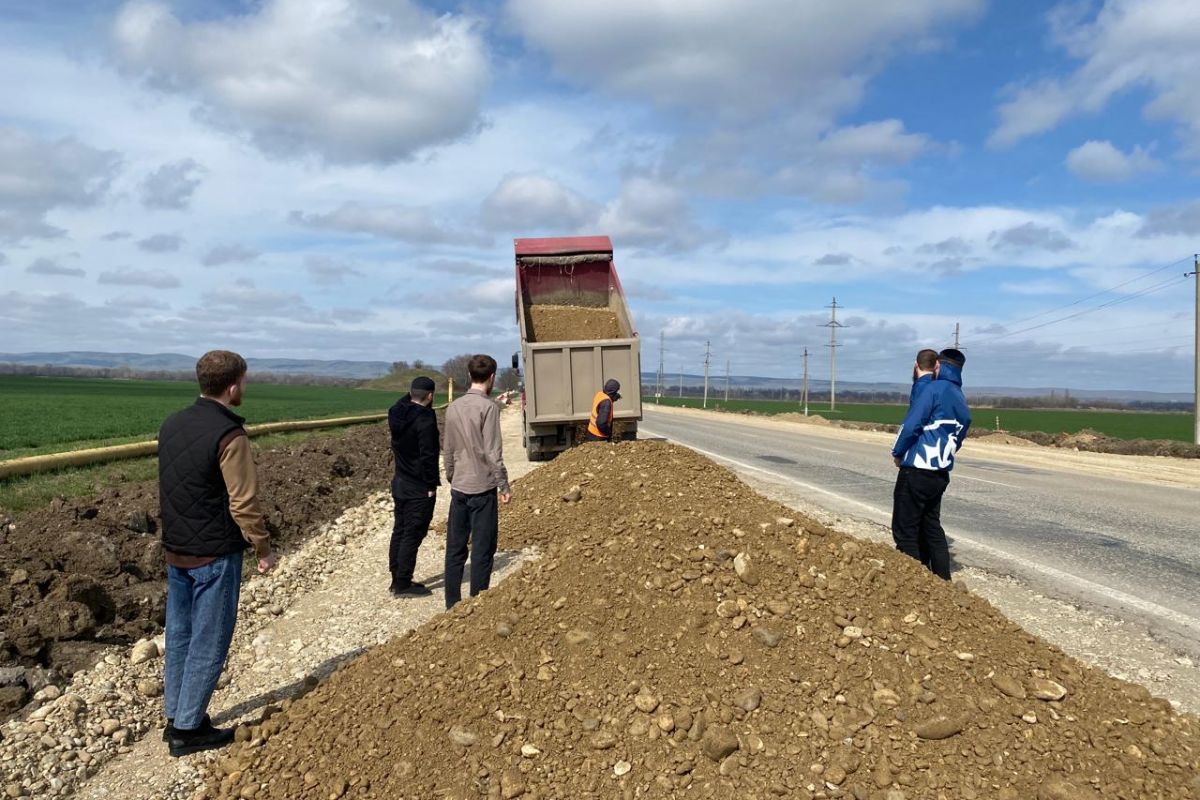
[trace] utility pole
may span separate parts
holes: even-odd
[[[956,322],[955,326],[954,337],[954,345],[953,345],[955,349],[960,349],[960,323]]]
[[[731,375],[731,363],[728,359],[727,362],[726,377],[724,399],[725,403],[728,404]]]
[[[1194,271],[1186,275],[1194,278],[1195,288],[1195,332],[1194,351],[1195,361],[1194,384],[1194,444],[1200,444],[1200,254],[1194,256]]]
[[[834,412],[836,408],[836,349],[841,345],[837,344],[836,337],[837,329],[847,327],[836,320],[836,312],[839,307],[834,296],[831,306],[827,307],[831,309],[831,321],[821,326],[830,328],[830,343],[826,346],[830,348],[831,359],[830,378],[830,411]]]
[[[707,402],[709,390],[709,375],[711,355],[711,345],[710,341],[706,341],[706,349],[704,365],[704,390],[702,408],[707,408]]]
[[[684,375],[682,367],[681,368],[679,378],[678,396],[681,400],[683,397],[683,379]]]
[[[808,359],[809,355],[807,347],[803,350],[803,361],[804,369],[802,387],[802,396],[803,412],[805,416],[808,416],[808,397],[809,391],[808,368]]]

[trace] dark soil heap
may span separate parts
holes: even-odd
[[[528,334],[533,342],[580,341],[592,341],[623,338],[616,313],[608,309],[544,304],[530,306],[529,312],[531,329]]]
[[[369,652],[240,736],[208,781],[209,798],[646,798],[982,798],[1062,800],[1200,797],[1197,722],[1134,686],[1090,669],[1013,625],[994,608],[888,548],[835,534],[760,497],[727,471],[687,450],[657,442],[578,447],[518,483],[515,503],[502,514],[503,546],[538,545],[545,556],[496,588],[419,629]]]
[[[91,665],[104,647],[159,633],[165,617],[165,571],[161,543],[157,482],[100,487],[92,498],[56,501],[49,507],[17,516],[14,530],[0,541],[0,664],[15,664],[39,670],[55,670],[62,678]],[[273,539],[284,542],[334,518],[373,492],[387,488],[392,468],[386,425],[360,426],[342,434],[311,439],[256,453],[263,507]],[[30,680],[18,668],[0,688],[0,718],[19,708],[28,697]]]

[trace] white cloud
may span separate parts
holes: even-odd
[[[66,232],[47,221],[47,214],[56,208],[93,206],[105,196],[120,167],[121,160],[117,153],[93,148],[72,137],[51,140],[41,139],[17,128],[0,126],[0,240],[17,241],[29,239],[62,237]]]
[[[327,256],[313,256],[306,259],[305,268],[315,284],[325,286],[342,285],[347,277],[365,277],[365,273],[349,264]]]
[[[1024,281],[1007,281],[1000,284],[1001,291],[1011,294],[1038,297],[1063,294],[1073,291],[1074,287],[1068,281],[1044,278]]]
[[[480,100],[490,80],[485,45],[474,21],[461,15],[428,13],[409,0],[264,0],[241,15],[187,22],[176,17],[165,3],[154,0],[133,0],[121,8],[112,30],[121,65],[160,90],[194,97],[202,118],[220,128],[245,132],[262,151],[278,156],[312,153],[336,163],[391,162],[410,158],[420,150],[466,135],[478,127]]]
[[[822,137],[818,149],[820,156],[853,163],[869,162],[901,164],[912,160],[930,145],[929,136],[907,132],[901,120],[889,119],[860,125],[846,126],[832,130]]]
[[[1200,201],[1154,207],[1147,213],[1144,223],[1137,232],[1138,236],[1144,238],[1166,236],[1194,236],[1200,232]]]
[[[1131,153],[1124,153],[1108,141],[1090,140],[1069,152],[1066,161],[1067,168],[1079,178],[1092,182],[1125,182],[1141,174],[1159,170],[1163,166],[1140,146],[1135,146]]]
[[[567,4],[553,0],[510,0],[507,10],[528,42],[548,53],[556,70],[572,81],[653,102],[732,119],[772,116],[780,109],[801,104],[825,118],[858,102],[865,76],[879,67],[879,54],[902,47],[946,22],[973,17],[984,5],[978,0],[912,0],[902,3],[879,3],[874,0],[763,0],[750,10],[736,0],[697,0],[688,3],[646,2],[639,0],[581,0]]]
[[[289,218],[295,223],[309,228],[377,236],[417,244],[441,244],[486,245],[491,239],[478,233],[456,229],[437,219],[430,208],[395,205],[367,206],[356,202],[348,202],[333,211],[322,214],[293,211]]]
[[[141,185],[142,202],[147,208],[156,209],[181,210],[187,208],[206,171],[198,162],[190,158],[164,164],[151,172],[143,181]]]
[[[1187,0],[1107,0],[1091,19],[1072,12],[1084,6],[1066,4],[1050,17],[1053,41],[1080,65],[1063,79],[1046,79],[1007,88],[1008,99],[998,108],[999,124],[988,141],[994,146],[1007,147],[1026,137],[1046,132],[1073,115],[1099,113],[1117,96],[1139,90],[1147,91],[1151,98],[1142,111],[1149,119],[1173,121],[1179,123],[1186,153],[1200,158],[1200,84],[1194,77],[1200,70],[1200,28],[1196,19],[1196,6]]]
[[[54,259],[41,257],[34,260],[25,270],[29,274],[49,276],[76,277],[84,277],[87,273],[81,268],[67,266]]]
[[[611,236],[615,246],[625,247],[629,246],[666,249],[676,251],[694,250],[698,247],[723,241],[724,233],[700,225],[694,220],[692,211],[684,194],[678,188],[644,177],[633,177],[624,182],[619,195],[606,205],[596,221],[596,228]]]
[[[176,252],[182,247],[184,240],[182,236],[177,234],[154,234],[137,242],[138,248],[146,252],[155,253]]]
[[[565,3],[554,0],[509,0],[509,16],[529,44],[546,52],[556,72],[580,86],[651,104],[656,110],[681,115],[686,133],[666,149],[663,176],[713,194],[729,195],[786,192],[833,202],[859,202],[872,194],[874,168],[909,161],[930,146],[927,136],[906,132],[900,120],[883,120],[839,128],[838,119],[861,104],[866,83],[898,51],[915,48],[947,24],[973,19],[984,9],[983,0],[913,0],[886,4],[868,0],[763,0],[750,9],[734,0],[698,0],[686,3],[599,0]]]
[[[488,228],[517,235],[530,231],[545,231],[572,232],[594,217],[596,210],[595,204],[554,179],[538,174],[507,175],[482,203],[481,216]]]
[[[202,258],[202,264],[209,267],[226,265],[233,263],[246,263],[254,260],[262,254],[256,249],[238,243],[226,243],[213,246]]]
[[[1074,248],[1075,244],[1060,230],[1033,222],[1027,222],[1020,225],[992,233],[987,239],[999,249],[1020,251],[1035,250],[1045,250],[1051,252],[1057,252]]]
[[[97,279],[99,283],[126,286],[141,286],[159,289],[167,289],[180,287],[181,283],[178,277],[164,270],[119,269],[101,272]]]

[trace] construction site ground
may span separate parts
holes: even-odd
[[[555,557],[522,574],[518,584],[499,583],[474,625],[475,603],[442,617],[441,572],[446,493],[422,551],[417,577],[430,579],[435,595],[425,599],[396,600],[386,592],[390,499],[382,491],[327,525],[283,558],[279,573],[249,578],[233,654],[212,710],[218,722],[272,721],[252,729],[232,754],[170,760],[158,738],[161,658],[133,665],[125,649],[117,650],[66,690],[93,705],[112,704],[111,720],[91,712],[56,730],[54,713],[31,738],[128,730],[108,761],[81,781],[70,777],[79,762],[44,740],[39,762],[61,766],[59,783],[10,780],[3,788],[12,797],[69,794],[87,798],[250,797],[878,796],[1063,798],[1142,796],[1135,788],[1152,786],[1165,797],[1200,797],[1200,787],[1184,777],[1196,766],[1195,724],[1024,637],[960,590],[924,583],[914,607],[883,616],[867,599],[853,607],[844,600],[878,559],[887,590],[923,577],[874,544],[855,544],[840,532],[877,536],[814,506],[799,510],[833,525],[784,519],[727,482],[724,471],[664,452],[637,453],[633,460],[679,459],[696,486],[721,486],[730,496],[687,498],[689,482],[669,483],[670,475],[631,476],[625,486],[603,489],[594,474],[564,474],[550,464],[518,487],[514,508],[505,514],[524,523],[519,537],[502,533],[498,580],[528,560],[552,551]],[[1030,592],[1005,576],[967,573],[965,584],[1027,630],[1084,662],[1149,686],[1182,709],[1200,710],[1200,681],[1192,664],[1117,622]],[[636,536],[694,505],[725,507],[724,516],[692,522],[719,532],[729,552]],[[669,619],[652,631],[636,609],[688,595],[707,578],[702,618]],[[631,585],[605,601],[597,584],[569,580],[566,545],[582,563],[604,562],[595,580],[620,582],[604,571],[618,568],[639,571]],[[945,676],[882,671],[862,642],[905,647],[924,666],[946,669]],[[7,769],[33,752],[27,721],[7,727],[0,762]],[[507,462],[514,478],[530,470],[520,445],[520,413],[504,414]],[[755,569],[766,572],[770,594],[730,562],[740,544],[757,556]],[[797,573],[811,600],[832,592],[834,607],[808,600],[785,576],[810,561],[818,575]],[[994,765],[996,750],[1024,737],[1031,749],[1001,767]],[[778,652],[793,652],[798,666],[819,649],[809,676],[804,668],[778,675]],[[731,521],[741,501],[767,526],[740,532]],[[455,707],[465,688],[488,686],[501,696]],[[659,508],[622,502],[622,491],[646,490]],[[511,715],[513,707],[533,703],[548,716],[536,722]],[[786,703],[807,702],[806,721],[780,716]],[[579,671],[607,653],[613,663],[593,678]],[[317,681],[369,650],[370,657],[317,687]],[[591,518],[617,530],[578,530],[578,522]],[[555,572],[573,589],[551,598]],[[621,507],[581,517],[598,500]],[[1115,470],[1115,465],[1079,459],[1080,468]],[[952,621],[965,608],[975,615],[960,630]],[[435,619],[414,636],[371,649]]]

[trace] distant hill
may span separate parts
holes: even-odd
[[[0,362],[34,366],[88,367],[93,368],[126,368],[136,371],[159,371],[190,372],[194,370],[198,356],[170,353],[149,354],[82,351],[61,352],[0,353]],[[392,366],[387,361],[314,360],[273,358],[247,358],[251,371],[360,380],[373,379],[387,374]]]
[[[442,393],[447,389],[448,377],[439,371],[428,368],[411,368],[391,372],[386,375],[363,384],[360,388],[391,391],[403,394],[408,392],[414,379],[420,376],[430,377],[434,380],[437,392]]]

